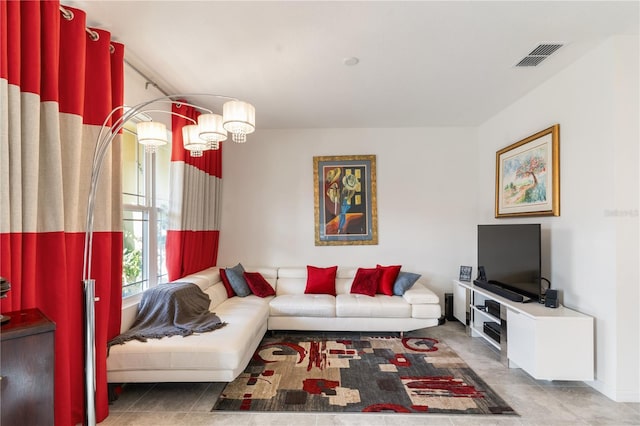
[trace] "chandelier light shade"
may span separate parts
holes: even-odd
[[[204,140],[200,138],[200,129],[197,125],[194,124],[190,125],[185,125],[182,129],[183,141],[183,145],[186,150],[189,150],[192,157],[201,157],[204,151],[208,149],[208,143]]]
[[[209,149],[214,150],[219,149],[219,142],[225,141],[227,138],[227,132],[223,126],[223,117],[218,114],[200,114],[197,120],[200,131],[199,135],[201,139],[206,140],[209,144]]]
[[[136,130],[138,142],[145,147],[145,152],[156,152],[158,147],[168,143],[167,132],[166,126],[162,122],[148,121],[144,121],[136,124]]]
[[[202,114],[198,116],[198,126],[200,130],[200,138],[208,142],[208,150],[219,150],[219,142],[225,141],[227,138],[227,132],[223,126],[223,117],[218,114],[208,113],[210,114]]]
[[[223,125],[226,130],[232,134],[232,140],[238,143],[242,143],[246,142],[246,135],[254,132],[255,128],[255,110],[254,106],[246,102],[237,100],[227,101],[223,106]]]

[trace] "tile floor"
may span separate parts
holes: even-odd
[[[537,381],[519,369],[509,369],[501,363],[499,353],[481,339],[468,337],[462,324],[456,321],[436,327],[412,332],[407,335],[431,337],[444,341],[454,350],[504,399],[518,412],[520,416],[434,415],[352,413],[340,414],[306,414],[294,413],[252,414],[210,411],[225,383],[178,383],[138,384],[125,386],[118,400],[110,406],[110,415],[100,426],[129,425],[186,425],[190,426],[203,425],[263,426],[270,425],[322,426],[343,425],[383,426],[425,425],[608,425],[640,425],[640,403],[616,403],[601,394],[582,382],[561,382]]]

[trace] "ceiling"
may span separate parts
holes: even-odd
[[[61,3],[87,11],[87,24],[111,31],[113,39],[125,44],[125,59],[168,93],[212,93],[237,97],[255,104],[257,128],[301,128],[477,126],[576,60],[605,39],[615,34],[639,34],[639,1],[495,1],[356,1],[226,2],[214,1],[67,1]],[[516,68],[515,64],[539,44],[559,41],[565,45],[536,67]],[[354,66],[344,65],[344,59],[357,56],[359,63]]]

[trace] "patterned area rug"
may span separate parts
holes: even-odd
[[[430,338],[409,338],[360,336],[330,340],[305,336],[265,337],[247,368],[237,379],[226,386],[212,410],[238,411],[305,412],[389,412],[457,414],[517,414],[452,350],[444,343]]]

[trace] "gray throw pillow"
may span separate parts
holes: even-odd
[[[245,271],[242,265],[239,262],[237,265],[231,268],[227,268],[225,271],[230,285],[234,291],[237,296],[241,297],[245,297],[252,294],[244,276]]]
[[[420,274],[413,273],[400,271],[396,280],[394,284],[393,291],[394,295],[402,296],[406,291],[410,289],[421,276]]]

